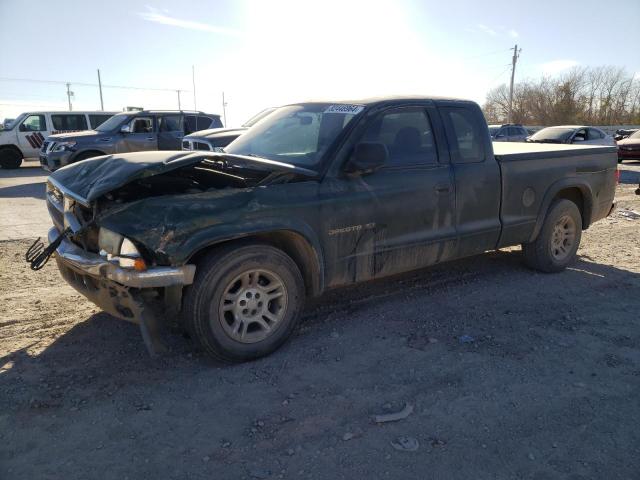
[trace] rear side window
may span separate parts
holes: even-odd
[[[185,116],[185,133],[188,134],[198,131],[207,129],[218,128],[222,128],[222,123],[219,117],[216,116],[212,117],[214,118],[202,115],[197,116],[193,115]]]
[[[446,130],[453,162],[456,163],[475,163],[484,161],[484,141],[485,131],[477,121],[472,111],[466,108],[458,107],[448,107],[442,109],[444,116]]]
[[[425,110],[419,107],[415,108],[402,108],[389,110],[373,121],[365,133],[363,141],[382,143],[387,147],[389,154],[388,166],[404,166],[428,164],[436,164],[438,159],[431,126],[429,119]]]
[[[162,115],[159,120],[159,132],[169,132],[182,131],[182,115]]]
[[[589,129],[588,134],[588,139],[591,140],[595,140],[599,139],[604,138],[604,133],[596,129]]]
[[[87,124],[86,119],[84,114],[52,114],[51,118],[53,125],[53,130],[60,131],[87,130]]]
[[[111,118],[111,115],[104,115],[96,114],[94,115],[89,115],[89,120],[91,128],[92,129],[94,129],[106,121],[110,118]]]

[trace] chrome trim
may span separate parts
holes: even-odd
[[[57,257],[64,265],[77,271],[98,278],[105,278],[126,286],[137,288],[146,288],[165,287],[177,285],[188,285],[193,283],[196,265],[186,265],[179,267],[152,267],[145,271],[140,271],[124,269],[115,264],[108,261],[102,256],[88,252],[77,246],[65,238],[60,244],[56,250]],[[48,231],[49,244],[58,237],[59,231],[54,227]]]
[[[69,190],[53,178],[51,176],[48,178],[48,182],[51,182],[57,189],[61,191],[63,195],[67,196],[73,199],[81,204],[86,207],[91,207],[90,202],[86,199],[80,196]]]

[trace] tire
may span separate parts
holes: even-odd
[[[549,209],[542,228],[536,240],[522,245],[525,264],[533,269],[548,273],[552,273],[561,271],[574,262],[581,238],[582,226],[582,217],[577,205],[569,200],[561,199],[554,202]]]
[[[0,151],[0,167],[3,169],[15,169],[19,168],[22,162],[22,158],[21,154],[17,151],[11,148],[5,148]]]
[[[298,321],[304,302],[305,289],[301,273],[292,259],[280,250],[265,244],[242,245],[228,245],[211,253],[198,264],[194,283],[186,289],[183,305],[184,324],[192,339],[209,355],[215,359],[227,363],[250,361],[271,353],[280,347],[291,335]],[[280,288],[273,290],[280,283]]]

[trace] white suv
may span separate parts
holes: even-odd
[[[40,150],[47,136],[58,133],[88,130],[93,129],[118,112],[91,111],[71,112],[28,112],[22,114],[6,128],[0,131],[0,167],[4,169],[18,168],[24,158],[38,158]]]

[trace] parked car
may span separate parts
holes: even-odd
[[[544,128],[529,137],[526,141],[537,143],[554,143],[596,145],[615,146],[616,144],[612,136],[597,128],[585,126],[557,126]]]
[[[632,134],[628,137],[618,141],[617,143],[618,149],[618,157],[620,163],[624,160],[640,160],[640,130]]]
[[[525,264],[543,272],[560,272],[574,261],[583,230],[612,212],[616,184],[617,156],[613,147],[492,143],[480,107],[472,101],[423,98],[387,97],[348,103],[302,103],[281,107],[220,152],[143,152],[94,158],[54,172],[48,179],[46,198],[54,226],[49,232],[50,247],[36,243],[28,255],[34,269],[40,268],[53,250],[62,275],[73,287],[115,317],[139,323],[149,349],[158,347],[153,334],[160,318],[180,319],[195,341],[209,354],[224,361],[245,361],[269,354],[285,342],[295,328],[306,298],[330,289],[404,272],[498,248],[522,244]]]
[[[615,131],[614,140],[618,141],[626,138],[630,136],[634,133],[640,130],[636,129],[619,129]]]
[[[0,168],[18,168],[21,164],[23,159],[30,158],[38,158],[40,150],[48,135],[64,132],[76,132],[95,128],[113,116],[115,112],[94,111],[54,112],[27,112],[20,115],[17,119],[0,131]]]
[[[91,131],[73,134],[50,135],[42,146],[40,154],[40,163],[45,170],[54,171],[69,164],[97,156],[118,153],[157,150],[181,150],[183,135],[202,129],[223,126],[219,115],[193,111],[175,111],[144,110],[119,113]]]
[[[505,124],[503,125],[489,125],[489,133],[493,141],[514,142],[524,142],[529,135],[529,132],[520,124]]]
[[[221,151],[226,146],[245,132],[252,126],[273,112],[276,108],[267,108],[252,117],[239,128],[228,129],[222,128],[217,128],[200,131],[191,134],[184,137],[182,144],[182,150],[189,150]]]

